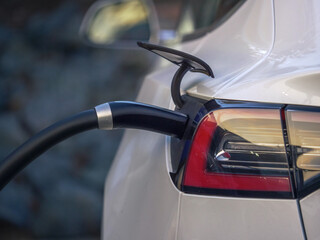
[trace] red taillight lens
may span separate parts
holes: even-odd
[[[186,192],[219,193],[241,196],[248,196],[260,194],[264,196],[272,194],[278,194],[288,197],[292,196],[292,191],[287,157],[284,140],[280,109],[254,109],[233,108],[229,109],[221,109],[213,111],[206,115],[200,122],[193,138],[187,162],[182,187]]]

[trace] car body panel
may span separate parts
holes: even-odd
[[[168,173],[165,158],[166,160],[166,136],[155,133],[138,130],[126,130],[122,141],[115,159],[108,175],[105,187],[104,200],[104,215],[102,227],[103,233],[103,239],[144,239],[167,240],[175,239],[180,194],[176,189],[171,180]],[[157,84],[157,82],[147,81],[142,88],[142,92],[148,89],[153,89],[149,95],[138,97],[138,101],[152,103],[162,106],[167,106],[170,98],[170,93],[165,85]],[[152,94],[153,102],[151,99]]]
[[[274,39],[273,4],[272,0],[262,1],[247,1],[224,23],[212,32],[209,32],[202,38],[200,45],[198,41],[187,42],[182,45],[182,50],[193,54],[199,56],[211,66],[216,77],[215,82],[221,78],[228,79],[250,69],[264,58],[272,48]]]
[[[105,187],[103,225],[103,239],[213,239],[304,239],[304,233],[300,218],[297,200],[240,198],[189,195],[180,192],[172,182],[169,175],[171,162],[169,142],[167,137],[139,130],[127,130],[109,173]],[[301,104],[320,106],[318,73],[320,68],[319,53],[320,28],[315,21],[320,15],[316,16],[318,3],[314,0],[309,2],[297,1],[247,0],[234,15],[218,28],[199,39],[179,45],[175,48],[193,54],[207,62],[212,68],[216,78],[210,78],[198,73],[187,74],[182,83],[182,88],[191,95],[206,99],[216,98],[276,103]],[[170,94],[171,79],[177,69],[177,66],[169,65],[153,72],[146,77],[137,101],[174,109]],[[304,210],[309,201],[307,197],[302,204],[303,216],[311,220],[310,212]],[[310,16],[297,17],[301,9]],[[288,29],[288,22],[293,24]]]
[[[300,218],[296,200],[255,199],[249,198],[238,198],[218,197],[200,196],[183,194],[181,198],[179,234],[178,239],[242,239],[304,239],[303,233],[300,222]]]
[[[319,12],[320,6],[320,1],[294,1],[287,0],[283,1],[275,1],[275,42],[272,50],[265,59],[247,73],[243,75],[232,78],[226,79],[224,84],[216,84],[215,80],[207,80],[202,82],[188,91],[192,95],[204,98],[219,98],[255,101],[275,103],[281,103],[320,106],[320,81],[318,81],[320,74],[320,16]]]
[[[320,190],[317,190],[300,201],[301,210],[305,227],[306,235],[307,233],[308,240],[314,240],[319,239],[320,233],[319,223],[320,221]]]

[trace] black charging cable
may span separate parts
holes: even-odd
[[[94,109],[85,111],[60,121],[44,129],[32,137],[7,156],[0,164],[0,190],[24,168],[36,158],[56,144],[76,134],[93,129],[97,129],[109,130],[119,128],[128,128],[141,129],[160,133],[178,138],[182,138],[188,120],[188,116],[184,114],[155,106],[133,102],[111,102],[99,105]]]

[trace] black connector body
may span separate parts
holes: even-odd
[[[180,138],[183,136],[188,119],[187,115],[177,112],[158,107],[140,103],[130,102],[122,102],[110,102],[109,104],[111,109],[113,121],[113,128],[130,128],[141,129],[164,134]]]

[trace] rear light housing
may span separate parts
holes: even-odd
[[[319,161],[320,167],[320,114],[315,109],[297,108],[293,106],[221,100],[213,100],[206,103],[195,119],[199,119],[191,141],[185,145],[186,158],[181,188],[186,193],[246,197],[294,198],[307,194],[310,189],[316,188],[320,182],[317,166],[312,166],[314,162]]]
[[[298,197],[302,197],[320,188],[320,115],[320,109],[315,107],[286,106],[285,116],[287,124],[288,136],[288,143],[290,147],[288,150],[288,155],[292,160],[294,169],[295,183]]]

